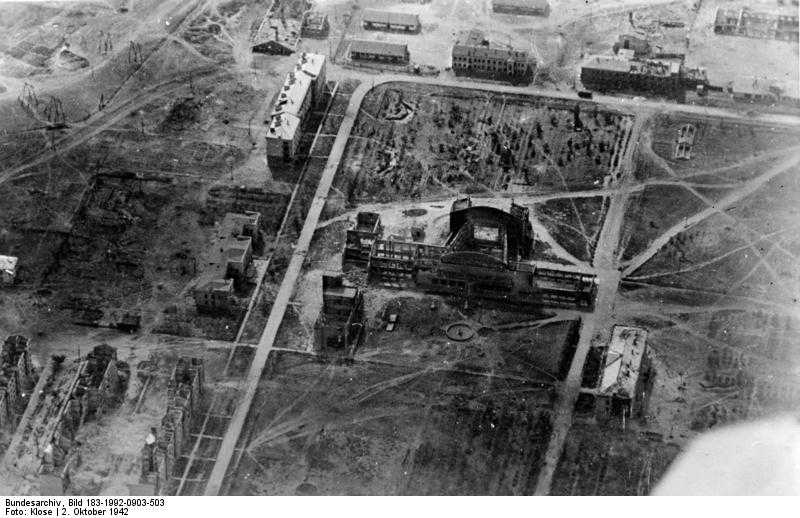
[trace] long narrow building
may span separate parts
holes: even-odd
[[[279,160],[287,161],[294,158],[303,132],[303,127],[312,108],[320,104],[324,98],[326,63],[325,55],[303,53],[293,70],[287,74],[286,80],[276,98],[270,118],[266,137],[267,143],[267,154],[270,161]]]
[[[362,23],[364,28],[368,30],[398,31],[415,33],[420,31],[421,27],[420,21],[418,15],[407,13],[369,9],[365,9],[362,15]]]
[[[675,61],[629,59],[621,56],[591,56],[582,64],[580,80],[586,88],[603,92],[626,92],[650,94],[684,101],[686,91],[708,83],[703,69],[690,69]]]

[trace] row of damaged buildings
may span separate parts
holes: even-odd
[[[16,433],[5,455],[21,473],[37,473],[42,494],[62,494],[70,484],[71,475],[80,463],[81,442],[79,438],[80,431],[85,423],[111,411],[121,403],[128,385],[130,373],[128,363],[118,360],[116,349],[105,344],[100,344],[91,349],[86,355],[70,361],[61,356],[53,356],[42,372],[38,387],[43,387],[32,392],[27,411],[18,425]],[[16,354],[27,350],[24,340],[14,339],[13,349]],[[29,361],[23,353],[18,361],[18,370],[30,369]]]
[[[177,361],[167,384],[167,408],[159,429],[153,428],[147,436],[141,451],[141,468],[139,484],[131,488],[132,492],[140,495],[171,494],[174,479],[180,477],[180,470],[182,465],[179,461],[190,445],[193,428],[201,419],[205,404],[205,374],[203,361],[197,358],[181,357]]]
[[[684,103],[689,93],[701,98],[725,98],[743,102],[800,106],[796,88],[784,83],[781,78],[773,79],[737,74],[733,80],[716,84],[709,78],[705,68],[687,66],[684,51],[669,52],[653,45],[642,35],[622,34],[613,46],[613,55],[589,55],[581,65],[580,80],[585,88],[601,92],[637,93],[670,98]],[[713,29],[716,34],[744,36],[798,42],[800,28],[797,15],[783,15],[753,12],[746,9],[735,11],[719,9]]]

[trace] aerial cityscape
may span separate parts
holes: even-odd
[[[0,488],[5,495],[650,495],[698,437],[800,409],[800,28],[797,0],[89,0],[0,2]]]

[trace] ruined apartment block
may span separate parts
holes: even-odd
[[[618,36],[618,40],[613,44],[612,49],[616,55],[622,50],[633,50],[633,58],[645,58],[650,56],[652,51],[651,45],[647,39],[635,35],[626,34]]]
[[[490,41],[482,31],[474,29],[460,33],[452,49],[452,63],[453,71],[458,75],[480,77],[501,80],[508,80],[514,83],[526,83],[531,81],[536,65],[535,59],[528,52]]]
[[[317,343],[324,347],[340,349],[350,352],[356,347],[364,329],[364,321],[363,294],[359,288],[347,284],[339,273],[335,275],[322,275],[322,309],[315,327],[317,338]]]
[[[286,7],[279,2],[273,2],[258,25],[252,37],[253,44],[250,50],[254,53],[278,55],[289,55],[296,51],[301,39],[303,20],[291,16],[287,16]],[[308,11],[311,7],[310,2],[303,2],[302,12]]]
[[[121,400],[127,387],[129,372],[128,364],[117,360],[116,350],[104,343],[95,347],[82,359],[72,362],[65,361],[63,357],[52,357],[45,386],[50,388],[37,394],[36,405],[27,422],[21,422],[18,428],[19,440],[12,443],[18,445],[11,454],[16,455],[15,464],[21,470],[39,473],[43,490],[49,494],[59,494],[69,486],[71,473],[76,464],[80,463],[80,444],[77,439],[79,431],[84,423],[110,412]]]
[[[15,335],[7,338],[0,346],[0,427],[11,431],[15,428],[28,400],[26,392],[29,393],[36,381],[36,375],[31,363],[28,340],[24,336]]]
[[[179,468],[179,459],[190,442],[190,436],[193,426],[201,415],[205,399],[205,377],[203,360],[196,358],[180,357],[177,362],[168,382],[167,393],[167,408],[159,430],[153,429],[146,439],[141,452],[141,465],[140,486],[137,491],[141,494],[169,494],[172,476],[181,475],[175,471]]]
[[[199,312],[210,313],[234,311],[236,304],[235,290],[246,282],[249,268],[252,262],[254,248],[258,248],[262,245],[261,224],[261,213],[248,211],[243,214],[227,213],[221,223],[210,252],[212,259],[210,267],[202,273],[193,292],[195,303]]]
[[[308,11],[303,17],[301,25],[301,34],[303,37],[320,38],[325,38],[329,34],[330,26],[327,14],[314,11]]]
[[[676,61],[658,60],[640,60],[626,56],[621,50],[619,56],[592,56],[585,61],[581,68],[580,80],[584,87],[602,92],[641,92],[684,101],[687,90],[692,90],[701,85],[706,86],[708,82],[703,69],[691,69]]]
[[[365,264],[369,261],[370,255],[374,242],[382,235],[383,229],[381,223],[379,214],[371,212],[359,212],[356,218],[356,222],[354,228],[347,230],[345,247],[344,251],[343,262],[352,262]]]
[[[298,151],[298,146],[303,133],[303,128],[312,110],[320,105],[324,99],[326,74],[326,56],[318,54],[312,54],[304,52],[293,69],[288,75],[275,101],[270,117],[266,139],[268,160],[274,161],[278,159],[285,161],[293,159]]]

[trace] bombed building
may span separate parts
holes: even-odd
[[[231,312],[236,306],[235,290],[246,282],[254,251],[261,246],[261,213],[248,211],[242,214],[227,213],[223,219],[209,254],[212,258],[211,267],[202,273],[193,291],[193,295],[198,311],[204,313]]]
[[[297,2],[294,7],[280,4],[282,2],[273,2],[258,25],[252,37],[253,44],[251,48],[253,53],[280,55],[289,55],[296,51],[300,40],[304,19],[300,14],[306,12],[312,7],[308,1]]]
[[[318,38],[324,38],[328,35],[330,28],[329,20],[327,15],[323,13],[314,11],[310,11],[304,14],[301,24],[301,35],[305,37]]]
[[[363,295],[360,289],[347,283],[341,275],[322,275],[322,309],[315,326],[317,337],[317,343],[324,347],[333,348],[343,348],[346,352],[356,347],[363,331],[364,321]]]
[[[800,22],[796,8],[792,11],[786,11],[779,13],[771,13],[754,11],[746,7],[737,9],[721,8],[717,10],[714,23],[714,30],[715,34],[767,39],[773,39],[797,43],[800,36]]]
[[[489,79],[506,80],[516,83],[522,83],[531,81],[536,64],[535,60],[528,52],[490,41],[482,31],[476,30],[471,30],[460,33],[452,49],[452,63],[453,71],[458,75],[489,78]]]
[[[355,228],[348,232],[344,255],[344,262],[362,262],[369,248],[366,267],[369,280],[383,285],[400,287],[409,286],[428,292],[457,297],[467,301],[475,300],[527,307],[550,306],[590,309],[593,305],[596,288],[594,276],[575,272],[538,268],[531,260],[534,238],[527,208],[512,203],[509,212],[486,206],[474,206],[468,198],[454,202],[449,217],[449,235],[444,245],[436,245],[383,239],[381,226],[374,215],[360,215]]]
[[[143,494],[170,494],[172,477],[181,475],[178,471],[182,465],[178,462],[190,441],[190,436],[193,427],[201,416],[205,401],[205,382],[204,365],[201,359],[181,357],[176,363],[169,380],[167,388],[167,409],[161,423],[160,429],[153,428],[145,439],[145,443],[141,451],[141,468],[139,492]]]
[[[28,340],[24,336],[15,335],[7,338],[0,346],[0,427],[11,430],[15,428],[28,400],[27,396],[34,384],[36,379],[35,372],[31,363]]]
[[[586,88],[603,92],[621,92],[642,93],[666,97],[678,100],[684,100],[686,91],[694,89],[699,85],[706,85],[708,81],[703,70],[686,68],[682,63],[675,61],[630,59],[622,56],[592,56],[584,62],[581,68],[580,80]]]
[[[69,486],[71,474],[76,465],[80,463],[80,445],[78,434],[83,424],[111,412],[120,404],[127,388],[130,372],[127,363],[118,360],[115,348],[102,344],[94,347],[86,356],[70,362],[63,357],[54,356],[43,373],[46,389],[36,394],[29,404],[34,406],[18,426],[16,439],[9,448],[8,456],[13,456],[15,465],[22,472],[39,473],[41,483],[48,494],[59,494]]]
[[[634,35],[625,34],[618,36],[618,40],[613,44],[612,48],[615,54],[617,54],[622,50],[632,50],[635,58],[642,58],[650,56],[652,49],[648,40],[644,38]]]
[[[358,212],[355,225],[352,229],[347,230],[346,237],[346,243],[344,253],[344,262],[354,262],[366,264],[369,260],[374,242],[382,235],[383,229],[380,220],[380,215],[372,212]]]

